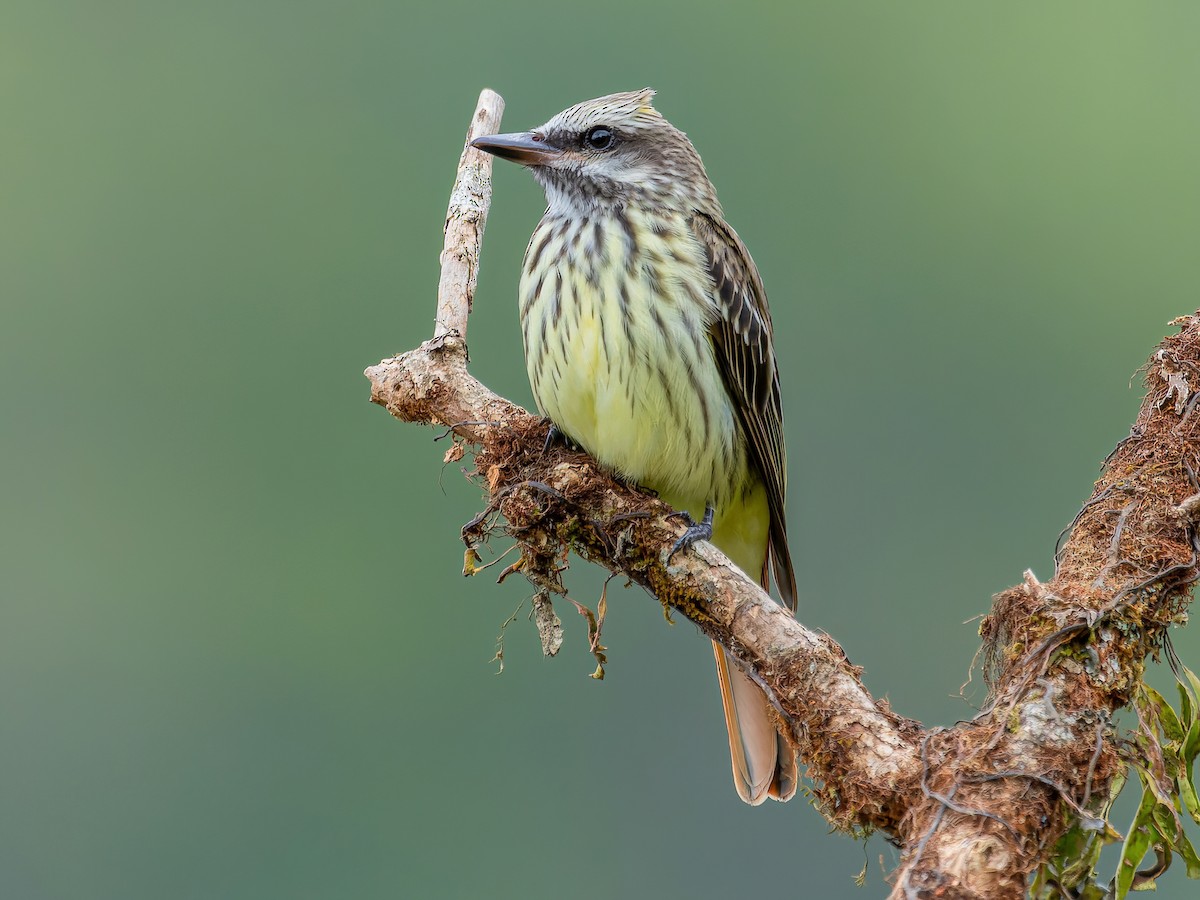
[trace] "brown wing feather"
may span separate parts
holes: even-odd
[[[786,487],[786,459],[779,380],[773,348],[773,330],[762,281],[750,254],[734,230],[719,218],[696,211],[691,222],[692,232],[705,250],[720,312],[710,329],[718,365],[745,432],[752,461],[766,485],[770,514],[770,561],[776,583],[784,602],[794,611],[797,598],[797,588],[787,538],[784,510]],[[766,585],[766,571],[761,574]]]

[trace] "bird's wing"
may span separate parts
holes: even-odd
[[[786,487],[786,458],[779,380],[773,348],[772,325],[762,282],[750,254],[734,230],[719,218],[697,211],[691,219],[691,231],[704,249],[715,290],[718,314],[710,329],[717,362],[747,438],[750,455],[767,489],[770,514],[770,556],[774,577],[784,603],[795,610],[797,589],[787,538],[784,511]]]

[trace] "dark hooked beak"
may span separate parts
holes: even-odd
[[[486,135],[471,141],[471,146],[499,157],[527,166],[547,165],[563,154],[561,149],[547,142],[543,136],[536,132]]]

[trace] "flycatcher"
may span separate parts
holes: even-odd
[[[537,404],[558,430],[614,471],[653,490],[689,519],[690,528],[675,549],[708,538],[767,589],[771,571],[784,603],[795,609],[796,584],[787,542],[784,512],[786,469],[782,413],[770,317],[761,278],[744,244],[724,219],[715,191],[691,142],[652,107],[652,89],[606,96],[574,105],[531,132],[478,137],[473,146],[527,167],[546,192],[548,207],[527,248],[518,292],[528,374]],[[746,803],[791,799],[797,788],[796,759],[789,741],[776,730],[764,693],[714,644],[736,789]]]

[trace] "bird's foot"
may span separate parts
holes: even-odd
[[[575,447],[571,439],[552,422],[550,422],[542,452],[543,455],[550,451],[557,443],[570,449]]]
[[[711,540],[713,532],[713,526],[714,508],[710,502],[706,507],[702,521],[697,523],[687,511],[678,511],[670,514],[667,518],[681,518],[686,522],[688,527],[680,538],[675,543],[667,558],[667,563],[681,550],[691,546],[701,540]]]

